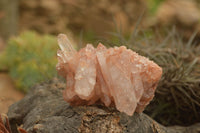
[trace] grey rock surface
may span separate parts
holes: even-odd
[[[25,130],[29,133],[76,133],[80,132],[87,133],[190,133],[198,133],[200,130],[200,124],[197,124],[190,127],[165,127],[159,124],[149,117],[143,113],[139,114],[135,113],[134,115],[130,117],[123,113],[118,112],[115,108],[108,108],[102,105],[84,106],[73,107],[64,101],[62,95],[62,91],[66,85],[59,80],[55,79],[46,83],[39,84],[32,88],[26,97],[20,101],[12,105],[9,109],[8,115],[13,133],[17,133],[17,126],[22,125]]]

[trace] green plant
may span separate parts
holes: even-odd
[[[160,4],[164,1],[166,0],[147,0],[147,4],[149,9],[150,14],[154,15],[156,12]]]
[[[7,69],[14,80],[16,84],[19,89],[25,92],[27,92],[30,87],[36,83],[41,82],[48,79],[53,77],[56,76],[56,70],[55,68],[57,60],[56,57],[56,52],[58,48],[57,42],[55,37],[50,35],[41,35],[37,34],[34,32],[24,32],[17,37],[11,38],[8,42],[6,49],[0,57],[0,69]]]

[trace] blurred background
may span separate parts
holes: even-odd
[[[56,40],[56,36],[60,33],[64,33],[68,35],[75,48],[79,49],[87,43],[91,43],[95,45],[101,42],[108,46],[117,46],[124,45],[153,60],[158,64],[163,67],[164,73],[159,85],[154,99],[145,111],[150,116],[162,124],[167,126],[176,125],[190,125],[200,121],[200,26],[200,0],[104,0],[30,0],[0,0],[0,113],[6,113],[10,105],[24,97],[28,91],[34,84],[49,80],[58,76],[55,67],[57,62],[56,53],[58,46]]]

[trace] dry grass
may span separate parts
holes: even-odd
[[[148,57],[153,60],[163,68],[163,75],[161,80],[156,91],[156,95],[154,99],[151,103],[147,108],[145,112],[159,122],[165,125],[173,125],[177,124],[182,125],[188,125],[200,121],[200,51],[200,46],[194,44],[194,38],[196,34],[194,34],[188,42],[184,42],[182,38],[178,35],[175,29],[173,29],[167,33],[167,38],[165,33],[161,33],[157,34],[150,31],[139,31],[136,29],[128,39],[124,37],[119,30],[115,33],[111,33],[114,37],[113,41],[104,40],[104,42],[110,46],[116,46],[124,45],[133,50],[144,56]]]

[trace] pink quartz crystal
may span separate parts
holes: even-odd
[[[58,57],[58,61],[57,68],[59,74],[66,78],[66,88],[63,93],[64,99],[72,105],[91,105],[98,102],[102,102],[107,106],[115,105],[120,112],[124,112],[129,115],[133,115],[134,112],[142,112],[152,99],[159,80],[162,74],[162,68],[160,67],[152,61],[144,57],[139,55],[131,50],[126,48],[125,46],[110,48],[107,49],[104,45],[100,44],[95,48],[90,44],[86,45],[86,47],[77,52],[72,46],[66,35],[60,34],[58,37],[58,42],[61,49],[57,52]]]

